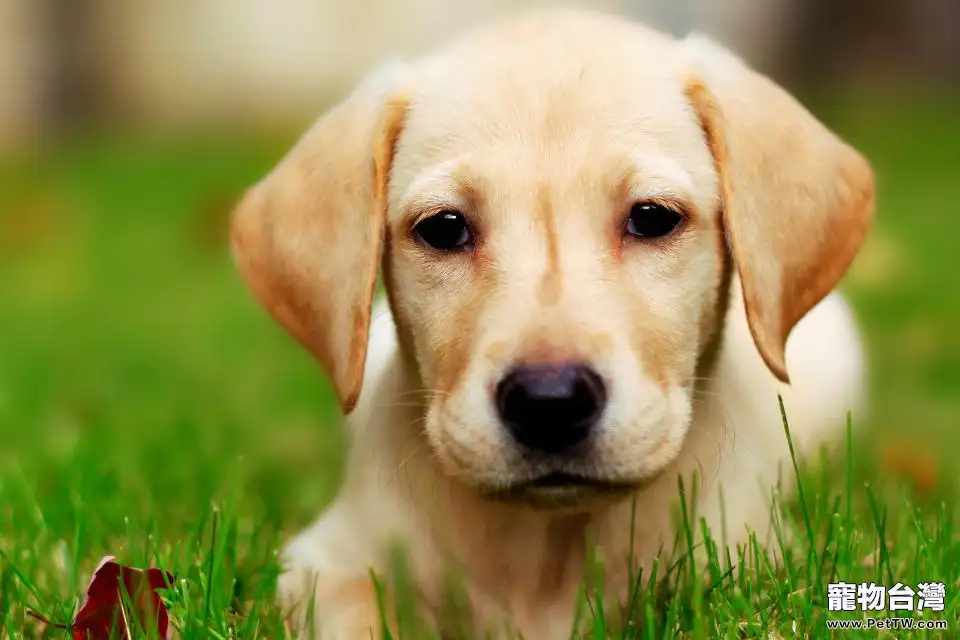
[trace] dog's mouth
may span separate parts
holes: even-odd
[[[603,490],[622,490],[625,486],[621,483],[617,483],[596,478],[562,472],[552,472],[515,486],[536,489],[589,488]]]
[[[490,496],[500,500],[524,503],[533,506],[545,508],[568,508],[607,497],[615,497],[638,488],[635,484],[564,472],[552,472],[492,491]]]

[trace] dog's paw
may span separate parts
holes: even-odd
[[[284,563],[285,567],[283,572],[278,579],[277,588],[277,603],[291,624],[301,633],[305,631],[308,623],[307,614],[313,615],[310,611],[315,608],[316,600],[316,591],[319,575],[313,568],[305,564],[292,563],[288,561]]]
[[[281,560],[284,570],[278,580],[277,589],[277,599],[290,627],[299,637],[320,640],[346,640],[379,638],[381,625],[375,587],[367,576],[359,575],[348,575],[334,570],[308,553],[303,553],[302,539],[292,543],[281,553]]]

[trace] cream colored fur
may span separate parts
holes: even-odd
[[[298,625],[325,638],[366,638],[378,632],[381,616],[369,572],[387,573],[394,544],[403,546],[428,620],[437,615],[451,570],[466,586],[477,632],[517,628],[529,639],[569,638],[589,540],[606,560],[605,590],[613,601],[626,597],[631,561],[648,571],[660,551],[670,552],[678,477],[697,483],[695,511],[726,544],[744,543],[750,528],[762,539],[769,533],[771,492],[780,473],[788,483],[792,473],[776,395],[782,393],[801,455],[842,434],[845,414],[863,407],[864,358],[852,312],[834,289],[861,244],[873,214],[873,178],[867,162],[780,89],[715,44],[698,37],[680,42],[626,21],[591,13],[556,11],[525,15],[469,34],[423,60],[382,70],[322,119],[238,208],[232,229],[238,264],[262,304],[324,365],[348,417],[351,439],[343,487],[319,520],[284,547],[280,597]],[[608,381],[609,402],[589,454],[545,461],[527,456],[507,434],[492,406],[490,388],[516,362],[589,361]],[[494,498],[497,491],[558,470],[630,486],[615,499],[577,489],[519,501]],[[626,212],[637,201],[668,201],[684,211],[685,224],[661,243],[636,242],[621,235]],[[422,246],[410,229],[437,210],[459,210],[469,221],[477,238],[472,251],[442,254]],[[382,263],[390,299],[371,310],[374,279]]]
[[[290,570],[281,578],[281,596],[288,606],[309,594],[313,576],[333,594],[327,603],[319,599],[315,617],[322,637],[367,637],[366,625],[379,619],[375,606],[367,599],[346,598],[352,607],[343,607],[336,594],[340,586],[366,581],[368,567],[387,569],[386,556],[393,541],[402,540],[427,590],[440,594],[444,557],[456,556],[478,604],[487,608],[487,618],[508,612],[527,638],[569,638],[575,592],[582,574],[582,534],[593,535],[606,559],[612,590],[625,589],[632,499],[588,519],[486,504],[446,480],[422,443],[417,416],[404,401],[416,388],[404,372],[389,310],[380,304],[373,324],[363,396],[350,422],[353,443],[347,478],[339,496],[315,524],[297,536],[284,550],[283,558]],[[772,490],[779,473],[789,485],[793,473],[776,395],[783,394],[793,431],[794,444],[802,453],[841,435],[846,412],[862,408],[863,355],[856,323],[842,295],[833,293],[801,321],[787,345],[794,380],[789,388],[774,381],[757,354],[740,306],[732,306],[723,347],[712,381],[701,391],[684,448],[672,467],[689,473],[696,469],[703,474],[697,511],[707,522],[714,535],[731,546],[746,542],[748,527],[762,540],[767,536]],[[676,474],[665,473],[661,481],[636,494],[635,555],[648,571],[664,539],[673,540],[668,516],[677,496]],[[721,516],[719,494],[722,484],[726,515]],[[617,571],[617,558],[623,559],[622,571]]]

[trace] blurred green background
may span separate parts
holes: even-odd
[[[304,525],[333,494],[341,466],[343,442],[331,393],[319,368],[255,305],[232,268],[224,236],[227,215],[243,189],[261,177],[320,111],[382,53],[422,49],[447,30],[505,10],[507,3],[390,3],[357,16],[346,2],[291,3],[196,2],[191,9],[145,1],[138,16],[107,0],[67,3],[0,0],[0,259],[0,550],[36,579],[58,581],[47,561],[64,539],[81,565],[134,546],[141,555],[184,538],[213,506],[231,502],[254,563],[265,562],[282,534]],[[726,33],[729,43],[790,87],[873,162],[879,185],[878,223],[845,284],[864,327],[870,355],[871,414],[855,418],[861,475],[901,477],[925,499],[938,500],[952,492],[960,449],[960,117],[960,20],[943,36],[944,23],[959,17],[947,2],[878,3],[860,20],[856,2],[782,2],[720,10],[717,2],[612,2],[605,5],[680,31],[692,26]]]

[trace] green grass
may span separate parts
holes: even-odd
[[[277,571],[275,552],[287,535],[307,524],[333,495],[341,469],[343,442],[331,393],[319,369],[256,307],[235,275],[220,234],[231,200],[268,169],[292,139],[270,143],[195,139],[160,143],[107,137],[76,142],[33,162],[9,162],[0,168],[0,630],[10,637],[42,637],[41,629],[25,615],[28,608],[66,622],[99,558],[110,553],[127,565],[167,567],[179,578],[170,596],[175,622],[185,638],[281,637],[285,631],[272,601]],[[857,422],[847,454],[802,465],[803,499],[791,498],[781,511],[780,530],[797,535],[777,563],[755,546],[739,551],[750,561],[729,572],[727,556],[719,549],[702,575],[681,557],[661,562],[657,573],[671,572],[666,593],[637,587],[628,637],[826,637],[826,584],[831,581],[892,583],[947,582],[947,612],[928,617],[948,619],[952,630],[927,634],[949,638],[959,627],[960,561],[954,454],[960,449],[960,272],[956,268],[960,191],[960,125],[956,102],[905,107],[850,103],[842,109],[821,109],[822,115],[873,159],[880,185],[879,226],[847,285],[867,334],[871,356],[872,412]],[[612,608],[586,590],[581,605],[594,636],[622,637],[605,613]],[[877,632],[837,631],[835,637],[877,637]],[[900,452],[897,463],[886,459],[889,446]],[[684,536],[700,525],[687,521]]]

